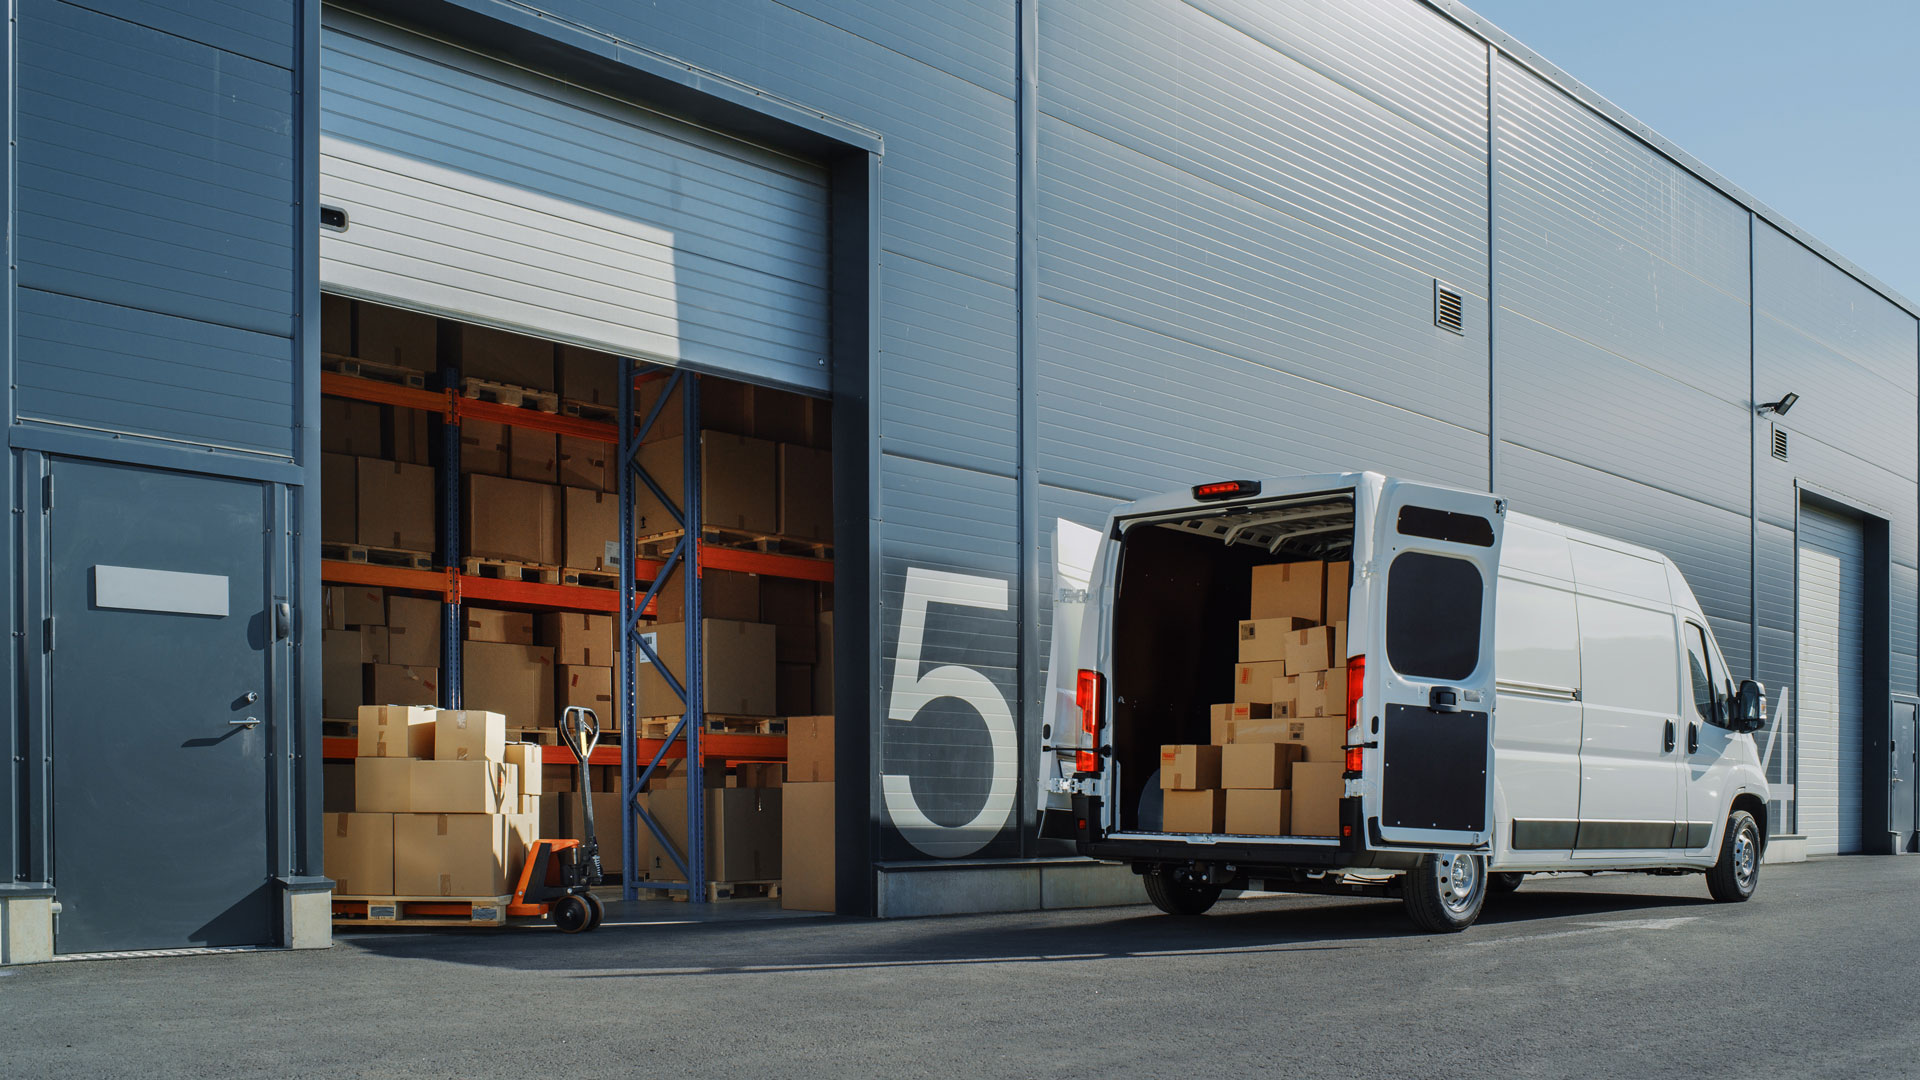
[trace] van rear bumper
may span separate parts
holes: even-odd
[[[1181,839],[1179,834],[1124,834],[1096,836],[1088,825],[1100,821],[1100,800],[1087,796],[1075,797],[1075,816],[1082,828],[1075,845],[1079,854],[1102,860],[1129,863],[1139,870],[1149,865],[1202,863],[1220,866],[1231,865],[1240,873],[1260,876],[1260,871],[1382,868],[1402,869],[1417,861],[1418,853],[1369,848],[1356,839],[1367,834],[1356,826],[1360,813],[1360,799],[1342,799],[1342,818],[1351,824],[1337,842],[1300,843],[1252,841],[1239,842],[1232,838],[1201,842]]]

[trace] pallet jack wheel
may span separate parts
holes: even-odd
[[[584,896],[591,910],[591,915],[586,930],[590,931],[598,929],[603,922],[606,911],[605,904],[598,896],[589,893]]]
[[[555,901],[552,906],[551,917],[554,925],[564,933],[575,934],[591,929],[593,924],[593,909],[586,899],[578,895],[570,894]]]

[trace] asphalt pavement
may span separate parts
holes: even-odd
[[[1177,920],[1144,907],[891,921],[769,918],[607,927],[571,938],[550,931],[346,934],[332,950],[61,963],[0,971],[0,1077],[144,1076],[513,1077],[1209,1077],[1888,1077],[1920,1074],[1920,857],[1853,857],[1765,868],[1758,897],[1743,905],[1712,904],[1700,878],[1613,877],[1532,879],[1459,936],[1415,933],[1396,902],[1308,897],[1224,901],[1207,917]]]

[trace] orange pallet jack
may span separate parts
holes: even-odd
[[[505,912],[510,917],[546,917],[565,934],[592,931],[601,925],[606,911],[603,902],[590,891],[603,880],[602,865],[595,832],[589,761],[601,733],[596,714],[588,707],[568,706],[559,725],[561,738],[577,758],[585,840],[540,838],[529,848],[518,884]]]

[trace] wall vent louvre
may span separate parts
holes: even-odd
[[[1434,288],[1434,321],[1437,326],[1457,334],[1464,334],[1463,323],[1463,302],[1461,294],[1436,281]]]
[[[1773,457],[1782,461],[1788,461],[1788,434],[1776,425],[1771,427],[1771,452]]]

